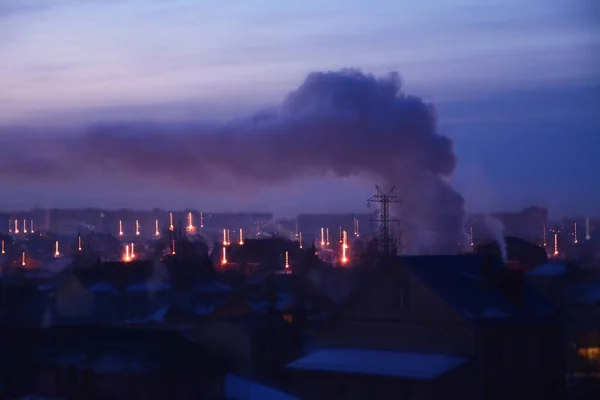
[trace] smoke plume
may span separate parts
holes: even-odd
[[[260,185],[274,185],[294,179],[334,175],[339,177],[368,176],[383,187],[395,185],[404,202],[398,213],[407,232],[426,232],[407,241],[413,251],[442,252],[457,252],[459,243],[464,244],[464,199],[446,182],[457,166],[451,139],[437,133],[437,123],[434,109],[419,98],[402,93],[399,75],[394,73],[379,78],[356,70],[343,70],[335,72],[313,72],[276,107],[257,113],[249,118],[217,126],[182,126],[151,124],[105,124],[91,126],[85,134],[37,142],[37,147],[29,146],[27,154],[16,149],[25,148],[21,143],[0,142],[0,179],[38,180],[42,181],[75,179],[85,174],[128,174],[134,177],[162,178],[165,184],[173,186],[217,187],[222,184],[236,189]],[[427,237],[425,241],[414,238]]]
[[[490,232],[493,236],[498,245],[503,262],[506,264],[508,261],[507,245],[504,236],[504,226],[500,220],[490,215],[485,215],[483,221],[485,225]]]

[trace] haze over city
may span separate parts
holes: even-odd
[[[0,62],[0,141],[5,144],[2,151],[2,208],[45,207],[199,207],[212,210],[270,210],[283,215],[306,211],[362,211],[375,183],[395,183],[346,173],[290,174],[290,178],[233,187],[218,180],[177,182],[127,172],[106,174],[95,171],[50,180],[42,174],[35,179],[24,170],[49,154],[45,143],[66,141],[65,134],[76,142],[86,135],[88,125],[113,126],[116,122],[140,126],[171,127],[175,132],[183,126],[229,126],[280,104],[293,91],[301,87],[309,73],[356,68],[377,80],[397,71],[403,83],[402,90],[435,105],[439,134],[452,139],[458,167],[447,176],[466,201],[468,210],[481,211],[518,208],[534,204],[547,205],[552,215],[580,213],[599,214],[600,190],[593,175],[600,165],[597,155],[600,95],[598,7],[589,1],[442,1],[422,3],[390,1],[373,3],[332,1],[297,4],[274,4],[264,1],[249,1],[233,5],[200,1],[60,1],[4,0],[0,6],[0,54],[11,54]],[[308,136],[322,158],[339,151],[335,142],[319,143],[319,136]],[[280,163],[297,148],[281,146]],[[195,154],[207,158],[199,147]]]

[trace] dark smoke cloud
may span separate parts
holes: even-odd
[[[179,185],[214,186],[223,177],[236,184],[273,185],[292,179],[313,177],[331,174],[341,177],[372,175],[382,186],[395,185],[404,201],[400,214],[405,244],[413,251],[440,252],[456,251],[458,242],[463,242],[464,200],[446,181],[456,168],[456,160],[451,139],[437,133],[437,122],[433,108],[419,98],[402,93],[400,77],[395,73],[379,78],[352,69],[337,72],[313,73],[276,108],[258,113],[249,118],[218,126],[181,126],[158,124],[103,124],[91,126],[85,134],[39,142],[26,153],[16,150],[14,143],[0,143],[1,166],[4,173],[2,179],[63,180],[90,173],[125,173],[135,176],[149,176]]]

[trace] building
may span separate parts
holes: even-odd
[[[522,271],[508,269],[498,261],[475,255],[459,256],[423,256],[398,258],[377,270],[358,292],[348,300],[336,314],[322,325],[317,334],[314,351],[288,365],[292,393],[306,399],[362,398],[393,399],[563,399],[565,374],[564,329],[562,320],[551,305],[525,284]]]
[[[225,370],[219,361],[177,331],[111,328],[98,326],[59,326],[43,329],[10,328],[5,326],[1,332],[4,357],[2,373],[9,398],[28,393],[40,395],[77,399],[110,398],[118,399],[125,398],[162,399],[168,398],[187,399],[224,399],[224,388]]]

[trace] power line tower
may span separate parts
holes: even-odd
[[[391,255],[391,251],[395,244],[395,240],[390,233],[390,223],[397,223],[400,221],[395,218],[390,218],[389,211],[389,207],[391,203],[402,203],[402,201],[395,193],[395,186],[391,188],[388,192],[384,192],[376,185],[376,193],[368,199],[368,207],[372,203],[380,203],[380,209],[379,218],[375,217],[370,220],[373,222],[380,222],[380,233],[378,238],[381,248],[384,257],[389,257]]]

